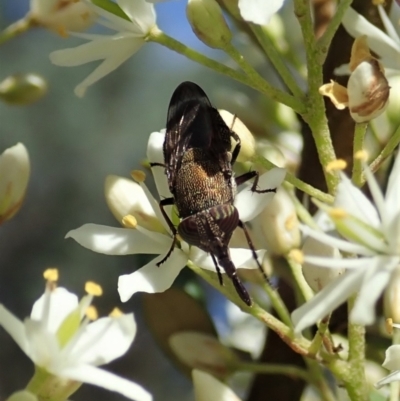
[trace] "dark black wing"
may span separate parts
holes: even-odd
[[[176,171],[180,168],[181,160],[184,154],[188,149],[195,148],[200,148],[207,149],[210,153],[210,157],[217,159],[223,154],[230,151],[231,145],[230,143],[231,131],[226,125],[216,109],[213,108],[206,94],[197,84],[190,82],[184,82],[177,87],[172,96],[168,110],[166,134],[163,149],[167,175],[170,189],[174,187]]]

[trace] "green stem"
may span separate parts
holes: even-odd
[[[12,39],[25,32],[35,25],[31,19],[27,16],[25,16],[25,17],[15,22],[10,25],[0,33],[0,45],[1,45]]]
[[[326,380],[320,366],[316,361],[306,358],[305,361],[306,362],[309,374],[312,378],[312,383],[318,391],[320,395],[320,399],[324,401],[336,401],[336,398]]]
[[[399,125],[393,135],[392,135],[384,148],[376,158],[369,166],[372,171],[372,172],[376,172],[382,164],[394,151],[399,144],[400,142],[400,125]],[[365,182],[365,178],[364,180],[363,184]]]
[[[313,339],[309,349],[310,354],[317,354],[321,348],[321,347],[324,342],[324,338],[329,326],[330,314],[329,316],[321,320],[321,321],[318,325],[318,329]]]
[[[223,50],[232,58],[251,80],[255,84],[259,91],[265,94],[274,100],[284,104],[291,108],[299,114],[303,114],[305,111],[304,104],[302,101],[287,93],[279,90],[275,88],[262,78],[262,76],[256,71],[252,65],[248,63],[242,55],[237,50],[233,45],[230,44],[225,46]]]
[[[325,31],[318,41],[317,44],[317,50],[319,53],[319,61],[322,65],[324,62],[328,53],[331,42],[336,32],[342,21],[344,15],[350,6],[353,0],[341,0],[338,5],[336,9],[335,13],[329,23]]]
[[[304,99],[305,95],[297,83],[291,72],[284,61],[281,56],[272,42],[270,37],[266,28],[259,25],[249,24],[250,27],[264,51],[272,63],[286,85],[296,98],[300,99]]]
[[[264,290],[267,294],[268,295],[271,302],[273,308],[283,323],[285,323],[288,327],[292,327],[292,323],[291,319],[290,314],[286,306],[282,300],[278,292],[274,289],[268,284],[264,283],[262,286]]]
[[[200,53],[188,47],[182,43],[167,35],[156,27],[148,35],[147,40],[160,44],[186,57],[191,60],[229,77],[250,87],[275,100],[285,104],[299,112],[303,111],[303,105],[292,96],[273,87],[260,77],[258,73],[247,75],[237,71],[225,65],[207,57]]]
[[[367,386],[365,376],[365,327],[357,324],[351,323],[349,320],[348,327],[349,355],[348,361],[350,365],[348,373],[344,379],[344,383],[351,401],[365,401],[368,399],[367,390]],[[348,302],[349,315],[354,306],[356,296],[353,296]]]
[[[338,173],[331,171],[327,171],[326,166],[331,162],[336,159],[335,153],[330,135],[323,97],[319,93],[319,89],[323,83],[322,65],[319,59],[319,50],[317,47],[314,33],[310,2],[309,0],[294,0],[295,13],[300,24],[305,45],[308,76],[308,85],[307,112],[302,116],[310,128],[317,150],[319,159],[323,170],[329,193],[334,194],[339,181]]]
[[[287,257],[287,261],[291,269],[292,274],[294,279],[301,294],[305,302],[306,301],[307,301],[314,297],[314,293],[308,284],[304,277],[302,270],[302,266],[298,263],[294,262],[290,257]]]
[[[366,131],[369,123],[357,123],[355,126],[353,148],[353,164],[352,177],[352,181],[356,186],[361,187],[363,183],[363,159],[359,153],[364,150],[364,142]]]
[[[254,373],[275,374],[280,374],[294,378],[300,378],[307,382],[311,379],[309,374],[305,370],[293,365],[270,364],[254,363],[239,362],[236,367],[236,370],[241,371],[245,371]]]
[[[286,174],[285,180],[300,190],[314,198],[326,203],[331,204],[333,203],[334,199],[331,195],[319,190],[299,179],[292,174],[288,172]],[[258,164],[264,167],[269,170],[277,166],[268,160],[263,157],[259,155],[255,155],[251,158],[251,162]]]

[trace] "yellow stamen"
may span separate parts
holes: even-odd
[[[68,38],[68,36],[69,36],[67,31],[65,27],[63,26],[57,26],[56,30],[59,35],[63,38]]]
[[[387,318],[385,322],[386,331],[387,331],[389,335],[392,335],[393,331],[393,322],[392,318]]]
[[[340,170],[344,170],[347,166],[347,164],[345,160],[341,159],[337,159],[329,163],[328,164],[325,169],[327,173],[328,172],[329,173],[333,171]]]
[[[340,219],[348,216],[348,214],[344,209],[336,208],[331,208],[328,213],[330,217],[338,219]]]
[[[98,316],[98,314],[97,310],[94,306],[90,305],[87,309],[85,313],[87,318],[92,321],[97,320]]]
[[[368,159],[368,155],[367,151],[363,150],[360,150],[356,152],[354,156],[355,159],[360,160],[366,162]]]
[[[380,5],[384,5],[385,4],[385,0],[372,0],[372,4],[376,6]]]
[[[122,223],[124,227],[129,228],[136,228],[137,224],[137,219],[132,215],[127,215],[122,218]]]
[[[289,253],[289,258],[291,259],[295,262],[299,264],[303,264],[304,262],[304,256],[303,252],[299,249],[292,249]]]
[[[284,224],[286,230],[290,231],[294,229],[296,222],[296,215],[293,214],[287,218]]]
[[[115,307],[108,316],[116,318],[122,316],[123,314],[121,310],[119,308]]]
[[[93,282],[89,281],[85,283],[85,290],[89,295],[96,296],[101,296],[103,292],[101,286]]]
[[[140,170],[135,170],[131,171],[131,176],[133,179],[134,180],[139,183],[145,181],[146,176],[144,172]]]
[[[59,277],[58,270],[57,268],[49,268],[45,270],[43,274],[44,279],[50,282],[57,282]]]

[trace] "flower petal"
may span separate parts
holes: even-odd
[[[53,290],[45,292],[34,304],[30,315],[32,320],[41,321],[45,324],[47,330],[52,333],[56,333],[61,324],[70,313],[77,308],[79,303],[76,295],[61,287],[58,287]]]
[[[67,233],[66,238],[72,238],[81,245],[95,252],[111,255],[144,254],[157,254],[165,252],[170,248],[171,240],[168,236],[158,233],[148,231],[141,227],[141,230],[109,227],[101,225],[91,224],[86,224],[78,228]]]
[[[130,19],[133,25],[137,26],[143,35],[146,35],[149,31],[156,23],[156,14],[153,5],[143,0],[117,0],[118,4],[124,12]]]
[[[391,345],[393,346],[389,346],[385,353],[385,359],[382,365],[385,368],[389,370],[400,370],[400,345]]]
[[[375,322],[375,304],[386,287],[391,278],[393,269],[398,266],[399,258],[383,257],[377,257],[372,260],[368,267],[366,265],[363,269],[368,269],[367,277],[364,278],[362,285],[354,306],[350,314],[350,321],[356,324],[367,326]]]
[[[77,363],[81,364],[100,365],[108,363],[117,358],[125,354],[131,345],[136,334],[136,325],[133,314],[127,314],[116,317],[107,317],[101,318],[91,323],[85,327],[84,335],[81,335],[75,343],[71,340],[62,351]],[[70,343],[74,343],[72,348],[67,347]]]
[[[59,374],[63,377],[81,382],[95,385],[121,394],[130,399],[138,401],[152,401],[152,396],[144,389],[140,385],[114,374],[92,366],[84,365],[74,367],[70,367],[62,370]]]
[[[239,213],[240,219],[244,222],[250,221],[262,211],[274,195],[274,192],[264,193],[261,194],[252,192],[251,189],[252,183],[245,186],[238,194],[235,199],[234,203]],[[274,168],[259,177],[258,188],[262,190],[267,189],[275,189],[280,186],[284,179],[286,174],[286,170],[282,168]]]
[[[399,69],[399,64],[400,50],[398,45],[388,35],[368,21],[368,20],[359,14],[352,8],[350,7],[346,12],[342,20],[342,23],[348,33],[352,36],[356,38],[363,35],[368,35],[368,44],[371,50],[386,60],[381,60],[386,67],[390,68]]]
[[[0,303],[0,324],[9,334],[18,345],[25,354],[29,357],[29,346],[27,340],[24,324],[10,312],[2,305]]]
[[[395,211],[399,209],[400,201],[400,184],[399,186],[400,178],[400,152],[398,152],[393,166],[390,175],[386,192],[385,200],[386,206],[389,211]]]
[[[363,269],[358,269],[354,270],[348,271],[330,283],[312,298],[312,299],[293,311],[291,315],[295,332],[299,333],[304,329],[314,324],[319,320],[326,316],[344,302],[352,295],[358,291],[362,283],[362,277],[364,273]]]
[[[118,282],[118,291],[122,302],[126,302],[137,292],[143,292],[152,293],[163,292],[169,288],[170,288],[179,273],[186,264],[187,262],[187,256],[176,247],[169,258],[159,267],[155,264],[164,258],[166,254],[163,254],[154,259],[146,265],[133,273],[120,276]]]
[[[269,0],[266,4],[265,0],[239,0],[238,6],[242,17],[245,21],[251,22],[255,24],[262,25],[268,24],[273,14],[275,14],[282,6],[285,0]]]
[[[233,262],[236,268],[256,269],[259,267],[253,257],[251,250],[247,249],[239,248],[230,248],[230,255]],[[189,259],[194,263],[201,268],[215,272],[215,266],[211,257],[209,254],[196,247],[191,247]],[[261,263],[266,252],[265,250],[256,251],[258,259]],[[222,274],[224,271],[222,268]]]
[[[400,371],[398,370],[395,371],[379,381],[375,384],[376,388],[379,388],[386,384],[388,384],[395,381],[400,381]]]

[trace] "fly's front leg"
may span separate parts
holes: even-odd
[[[165,257],[159,262],[157,264],[158,267],[162,264],[168,259],[172,252],[176,244],[177,235],[177,231],[175,227],[167,214],[164,209],[165,205],[166,206],[174,205],[174,198],[170,197],[172,198],[166,198],[160,201],[159,204],[161,212],[169,227],[171,231],[173,236],[173,240],[170,248]]]
[[[261,193],[276,192],[276,188],[268,189],[261,190],[257,189],[259,178],[259,173],[256,171],[249,171],[249,172],[242,174],[242,175],[235,178],[236,183],[238,186],[244,183],[253,178],[254,178],[253,184],[251,188],[251,191],[257,193]]]

